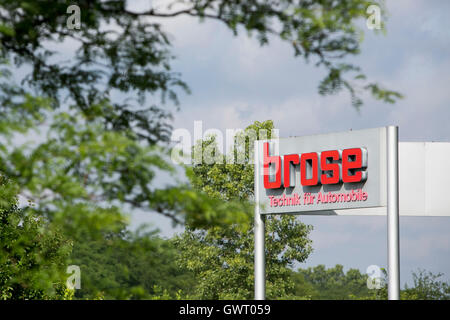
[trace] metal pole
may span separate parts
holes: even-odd
[[[387,129],[387,216],[388,250],[388,300],[400,300],[400,280],[399,257],[399,182],[398,159],[398,126],[388,126]]]
[[[258,141],[255,141],[254,160],[254,194],[255,202],[254,225],[254,270],[255,300],[265,300],[265,227],[265,220],[264,216],[260,214],[259,201],[260,163],[259,154]]]

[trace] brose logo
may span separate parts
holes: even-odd
[[[368,154],[366,148],[352,148],[341,150],[328,150],[320,152],[313,152],[298,154],[290,154],[282,156],[269,156],[269,142],[263,143],[263,160],[264,188],[269,189],[287,188],[295,186],[294,172],[296,166],[300,166],[300,181],[302,186],[312,186],[345,183],[352,183],[363,182],[367,180],[367,164]],[[271,175],[271,167],[275,173]],[[273,175],[275,179],[271,181]]]

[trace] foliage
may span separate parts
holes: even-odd
[[[42,142],[34,140],[34,135],[28,134],[23,144],[14,143],[10,140],[6,146],[0,147],[0,171],[20,184],[21,194],[35,205],[26,209],[46,217],[63,228],[66,235],[75,239],[86,227],[92,236],[100,236],[102,232],[119,230],[126,221],[126,213],[131,209],[145,209],[149,211],[158,212],[172,218],[174,222],[181,223],[187,219],[199,224],[212,222],[225,223],[229,221],[244,221],[248,210],[246,206],[236,202],[227,203],[216,199],[211,199],[204,194],[195,191],[187,184],[177,183],[174,167],[167,161],[167,151],[157,145],[141,141],[132,130],[120,131],[105,130],[100,118],[91,119],[72,111],[53,113],[45,132],[37,131],[42,138]],[[175,179],[174,185],[158,188],[152,185],[155,176],[164,170]],[[16,103],[17,108],[26,108],[28,102]],[[105,109],[114,108],[105,102],[100,108]],[[31,129],[38,130],[38,118]],[[9,126],[5,125],[4,130],[15,131]],[[23,129],[31,133],[30,128]]]
[[[194,296],[201,299],[252,299],[254,278],[253,272],[254,260],[253,229],[242,228],[238,223],[230,226],[212,226],[201,228],[196,228],[188,225],[185,232],[175,240],[176,245],[180,252],[180,257],[178,261],[181,267],[193,272],[197,281]],[[311,229],[291,216],[267,217],[266,231],[266,285],[267,297],[272,299],[292,296],[294,285],[290,277],[291,273],[289,268],[295,262],[301,262],[305,260],[312,250],[308,235]],[[190,176],[193,185],[211,196],[227,200],[238,199],[245,202],[253,196],[253,165],[248,162],[248,145],[252,146],[250,139],[237,136],[236,140],[237,150],[245,151],[246,161],[240,164],[232,164],[227,162],[208,164],[204,162],[194,165]],[[256,122],[240,134],[248,138],[250,130],[255,130],[258,137],[264,128],[270,139],[273,126],[272,121]],[[203,150],[215,145],[215,137],[212,136],[194,146]],[[226,157],[215,148],[211,148],[216,150],[214,156]]]
[[[441,273],[433,274],[432,272],[421,269],[420,268],[417,272],[413,272],[413,279],[414,287],[409,287],[405,284],[405,289],[401,291],[401,298],[411,300],[450,300],[450,282],[443,282],[440,278],[444,275]]]
[[[348,88],[354,106],[359,107],[362,103],[357,91],[367,90],[376,98],[386,102],[391,102],[400,97],[399,93],[384,89],[376,83],[365,83],[365,77],[359,67],[347,62],[345,58],[359,54],[363,31],[358,22],[367,18],[366,8],[371,5],[378,5],[384,14],[384,1],[342,0],[302,1],[298,0],[264,1],[250,0],[242,1],[209,0],[165,1],[150,9],[131,11],[126,0],[103,1],[79,0],[77,4],[81,11],[81,29],[69,30],[66,25],[68,3],[64,1],[18,1],[2,0],[0,4],[3,10],[0,19],[0,41],[5,57],[12,58],[17,66],[25,64],[31,66],[32,71],[27,77],[27,83],[49,96],[57,99],[62,92],[72,100],[73,106],[86,114],[100,112],[106,126],[113,130],[131,129],[135,124],[142,129],[143,138],[149,141],[157,141],[167,137],[167,121],[148,121],[148,115],[157,114],[164,120],[168,116],[157,107],[137,111],[134,104],[125,101],[115,104],[112,110],[93,110],[93,106],[104,100],[113,92],[135,92],[141,105],[147,94],[161,93],[163,100],[167,97],[177,102],[177,88],[186,90],[187,86],[171,68],[170,40],[160,23],[153,18],[172,19],[182,15],[205,20],[215,20],[221,22],[235,34],[244,31],[250,36],[255,34],[261,45],[267,45],[272,38],[279,38],[291,46],[295,55],[308,61],[313,58],[316,64],[329,72],[319,86],[320,94],[331,94]],[[77,49],[68,59],[58,57],[57,51],[49,49],[64,41]],[[355,74],[352,78],[344,77],[349,73]]]
[[[348,299],[370,295],[367,286],[367,274],[361,274],[358,269],[350,269],[345,273],[343,269],[343,266],[338,264],[334,267],[326,269],[325,265],[319,265],[312,268],[304,269],[298,269],[297,273],[293,275],[295,278],[300,280],[300,283],[310,284],[312,287],[305,286],[310,291],[308,291],[312,299],[324,299],[329,300],[344,299]],[[300,292],[303,292],[304,288],[303,287],[299,287]]]
[[[302,299],[304,300],[308,300],[317,299],[319,293],[316,289],[313,284],[305,280],[305,278],[301,272],[297,271],[291,270],[290,281],[292,281],[294,285],[292,297],[287,297],[294,300]]]
[[[82,241],[77,241],[74,245],[71,263],[79,265],[82,271],[82,282],[81,289],[75,291],[75,299],[93,299],[100,296],[106,299],[173,299],[182,296],[188,296],[194,280],[190,273],[180,270],[175,266],[174,261],[177,257],[177,253],[170,241],[159,238],[156,231],[147,231],[142,228],[134,232],[124,229],[119,232],[106,234],[104,238]]]
[[[221,153],[217,145],[215,136],[210,136],[201,141],[197,141],[193,148],[194,166],[188,170],[188,176],[193,187],[202,191],[215,198],[220,198],[229,201],[236,199],[241,201],[247,200],[253,196],[254,188],[253,149],[253,142],[259,137],[263,137],[272,138],[272,131],[274,127],[272,119],[262,122],[256,121],[247,127],[244,131],[238,132],[234,138],[234,150],[226,150],[230,152],[225,155]],[[194,156],[201,153],[205,157],[204,161],[197,161]],[[207,161],[212,158],[216,161]]]
[[[450,300],[450,283],[439,280],[444,275],[441,273],[433,274],[432,272],[421,269],[412,273],[413,281],[413,286],[409,287],[406,283],[404,289],[400,290],[400,300]],[[383,268],[384,284],[382,288],[378,290],[373,290],[371,294],[363,299],[388,300],[387,275],[387,271]]]
[[[356,107],[362,103],[356,94],[357,88],[343,77],[345,73],[355,71],[359,80],[365,79],[358,67],[341,62],[344,58],[358,53],[361,34],[357,27],[358,19],[365,17],[367,5],[374,3],[362,0],[328,1],[246,1],[192,0],[178,6],[176,1],[168,1],[161,7],[139,12],[129,10],[125,0],[109,1],[77,1],[81,11],[81,28],[72,30],[67,27],[67,1],[18,1],[1,0],[0,5],[0,56],[3,62],[10,62],[11,66],[5,66],[2,75],[6,77],[12,68],[24,67],[25,73],[22,86],[13,86],[8,79],[1,84],[0,97],[1,106],[0,115],[8,121],[4,130],[10,135],[18,132],[31,135],[32,145],[18,147],[10,143],[1,150],[1,170],[16,180],[40,213],[52,218],[79,215],[91,220],[94,227],[104,223],[115,225],[121,222],[124,205],[147,211],[156,211],[171,218],[177,223],[182,223],[186,214],[203,223],[230,222],[236,214],[240,220],[247,208],[239,208],[238,203],[227,205],[198,194],[188,186],[150,188],[156,171],[169,169],[161,156],[155,155],[155,145],[168,141],[170,134],[170,115],[154,98],[155,94],[161,93],[162,103],[168,98],[177,103],[177,90],[188,89],[177,73],[171,71],[170,41],[160,23],[151,18],[173,18],[183,15],[221,21],[236,34],[242,29],[255,34],[262,45],[267,44],[271,37],[278,37],[292,45],[295,55],[309,59],[315,56],[318,65],[328,69],[329,74],[320,85],[320,94],[334,93],[345,87],[349,89]],[[396,94],[382,89],[375,82],[364,85],[378,98],[391,103]],[[38,143],[28,129],[39,129],[41,136],[49,128],[45,142]],[[61,57],[61,44],[70,44],[70,50]],[[223,209],[215,212],[212,207]]]
[[[183,223],[185,219],[203,223],[225,223],[246,218],[246,207],[238,203],[226,203],[208,198],[176,180],[173,185],[159,187],[154,184],[154,177],[162,170],[174,175],[174,169],[168,161],[167,144],[170,134],[170,114],[153,104],[143,109],[147,95],[159,92],[176,101],[174,86],[186,87],[169,68],[168,39],[157,24],[148,24],[128,15],[123,3],[81,2],[83,27],[80,32],[67,30],[65,22],[67,3],[59,1],[26,1],[20,2],[0,1],[1,13],[0,52],[2,66],[0,81],[0,138],[7,140],[0,148],[0,171],[20,185],[20,194],[33,203],[33,207],[27,208],[61,226],[65,234],[74,238],[86,227],[94,237],[104,232],[118,230],[126,220],[126,213],[134,209],[157,212],[169,217],[176,223]],[[73,38],[81,44],[72,60],[57,61],[58,52],[48,49],[51,43],[57,43]],[[10,80],[12,67],[29,66],[33,68],[20,87]],[[123,103],[113,100],[114,90],[138,96],[137,102],[127,98]],[[115,31],[102,31],[100,26],[110,26],[115,23]]]
[[[67,26],[67,1],[18,1],[1,0],[0,5],[0,56],[2,63],[0,91],[0,105],[1,133],[8,143],[0,148],[0,170],[19,184],[22,195],[33,202],[35,213],[61,224],[71,237],[87,226],[94,232],[117,230],[124,221],[124,214],[132,209],[157,212],[169,217],[176,223],[183,223],[185,219],[192,225],[245,223],[249,205],[209,197],[185,184],[161,187],[154,185],[154,179],[159,170],[173,172],[167,160],[165,147],[170,135],[170,112],[163,107],[167,97],[176,103],[178,90],[187,90],[187,86],[171,68],[170,41],[160,23],[151,18],[173,18],[183,15],[221,21],[236,34],[243,28],[250,34],[255,33],[262,45],[267,44],[272,36],[290,42],[296,55],[309,59],[315,56],[318,65],[329,69],[329,74],[319,87],[322,94],[338,92],[341,87],[348,87],[357,102],[355,87],[343,78],[344,72],[359,71],[357,67],[340,62],[345,56],[358,54],[360,35],[356,21],[365,16],[365,9],[371,2],[360,0],[330,1],[246,1],[192,0],[180,5],[168,0],[162,7],[140,12],[128,10],[127,1],[77,1],[81,11],[81,28],[70,30]],[[26,72],[21,86],[14,85],[8,77],[19,66]],[[389,91],[384,91],[376,84],[367,84],[376,97],[389,102]],[[18,132],[28,144],[20,145],[16,141]],[[250,184],[243,180],[239,187]],[[155,99],[156,94],[161,94],[161,100]]]
[[[242,232],[235,226],[230,227],[212,227],[205,230],[199,230],[187,229],[175,242],[180,252],[178,263],[181,267],[185,268],[193,273],[196,280],[195,290],[192,296],[199,299],[252,299],[254,292],[253,288],[254,278],[253,231]],[[311,229],[306,226],[287,219],[273,219],[269,224],[267,238],[266,255],[266,292],[269,299],[285,298],[293,294],[294,285],[290,277],[291,273],[289,267],[296,261],[303,262],[311,251],[310,240],[306,237]],[[279,239],[272,238],[284,233],[287,235]]]
[[[87,249],[92,248],[91,258],[106,264],[128,259],[125,254],[135,243],[157,250],[144,240],[133,240],[121,238],[127,212],[134,209],[163,214],[177,223],[187,222],[191,228],[208,228],[209,224],[221,228],[234,223],[229,231],[251,239],[251,231],[243,232],[248,227],[249,207],[251,168],[247,165],[231,167],[216,166],[215,180],[202,186],[193,181],[195,188],[177,181],[173,185],[157,186],[154,179],[159,172],[175,173],[167,159],[167,145],[171,131],[171,112],[163,107],[167,100],[177,105],[179,92],[189,92],[188,87],[171,68],[172,57],[169,39],[161,24],[152,18],[173,18],[183,15],[221,21],[236,34],[244,29],[250,34],[255,33],[261,44],[267,44],[272,37],[277,37],[292,45],[295,55],[316,60],[316,64],[325,68],[328,74],[318,87],[321,94],[332,94],[346,87],[351,94],[353,106],[360,106],[359,90],[367,89],[377,98],[390,103],[401,96],[374,83],[366,83],[358,67],[342,62],[347,57],[358,53],[361,33],[356,26],[370,2],[362,0],[324,1],[235,1],[213,0],[165,1],[163,7],[141,12],[130,11],[125,0],[104,1],[81,0],[76,3],[81,9],[81,29],[69,30],[66,25],[68,2],[63,0],[22,1],[0,0],[0,172],[16,182],[21,194],[31,205],[9,214],[4,227],[22,235],[23,228],[30,228],[27,236],[40,238],[23,244],[33,252],[50,252],[55,261],[51,265],[34,255],[29,257],[20,249],[17,258],[29,267],[43,263],[48,273],[27,273],[13,263],[3,281],[17,280],[22,285],[37,286],[36,296],[29,292],[10,295],[11,291],[4,291],[3,297],[50,297],[48,291],[66,256],[66,237],[74,241],[74,261],[82,262],[81,253],[88,258]],[[281,232],[295,236],[289,239],[281,237],[277,246],[269,249],[268,278],[274,289],[268,286],[268,296],[280,297],[294,286],[281,280],[288,277],[288,264],[306,259],[311,249],[307,236],[310,228],[290,218],[268,220],[268,235],[277,238]],[[144,290],[134,286],[137,280],[125,272],[124,279],[99,267],[97,271],[110,276],[98,279],[88,269],[85,273],[87,297],[143,297],[152,292],[149,286],[160,285],[149,281]],[[111,256],[100,257],[108,247],[108,235],[114,235]],[[10,75],[26,73],[20,86],[13,83]],[[248,241],[233,248],[246,248],[240,257],[248,259]],[[126,293],[110,291],[117,284],[128,286]],[[17,228],[8,218],[23,220],[23,227]],[[106,293],[89,290],[89,280]],[[223,185],[231,194],[224,195],[221,180],[229,181]],[[350,72],[357,73],[352,80],[343,77]],[[2,244],[14,243],[13,238],[2,239]],[[251,287],[246,288],[239,296],[248,296]],[[152,289],[157,298],[165,294]],[[201,167],[196,167],[194,174],[201,174]],[[70,298],[71,293],[66,292],[63,297]]]
[[[60,299],[65,296],[66,264],[72,248],[71,243],[57,230],[50,227],[47,221],[41,217],[18,208],[16,195],[18,187],[4,177],[0,177],[1,181],[0,190],[0,299]]]
[[[308,296],[312,299],[343,300],[353,299],[360,300],[388,300],[387,281],[387,273],[385,269],[382,270],[384,276],[381,283],[383,285],[378,289],[368,289],[367,284],[368,275],[362,273],[357,269],[350,269],[346,272],[343,271],[343,266],[338,264],[334,267],[328,269],[323,265],[319,265],[315,267],[306,269],[300,269],[292,274],[296,285],[295,294],[298,296]],[[434,274],[429,271],[419,269],[417,272],[412,272],[413,282],[412,288],[405,284],[403,289],[400,290],[400,300],[450,300],[450,283],[439,280],[443,275],[442,273]]]

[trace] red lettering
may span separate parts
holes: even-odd
[[[301,173],[301,184],[304,186],[316,186],[319,182],[319,173],[318,154],[314,152],[310,153],[305,153],[301,155],[300,171]]]
[[[341,181],[340,176],[340,164],[336,163],[332,163],[331,161],[336,161],[340,159],[340,154],[338,150],[332,150],[328,151],[321,152],[321,169],[324,173],[321,177],[322,184],[336,184]]]
[[[351,148],[343,150],[329,150],[321,152],[316,152],[304,153],[300,155],[296,154],[285,155],[283,158],[279,156],[270,156],[269,147],[269,142],[263,143],[264,187],[267,189],[287,188],[295,186],[295,179],[291,178],[292,173],[291,169],[300,164],[300,181],[302,186],[315,186],[320,184],[324,184],[353,183],[363,182],[367,180],[367,150],[364,148]],[[275,170],[275,174],[271,169]],[[281,172],[283,169],[283,177]]]
[[[275,189],[281,187],[281,156],[269,156],[269,143],[265,142],[263,146],[263,160],[264,188],[269,189]],[[275,164],[275,181],[270,181],[270,172],[269,170],[270,164]]]
[[[367,153],[365,149],[359,148],[352,148],[343,150],[342,158],[342,179],[344,183],[352,183],[365,181],[367,178],[367,172],[361,170],[367,167]]]
[[[283,184],[285,188],[286,188],[290,187],[294,185],[293,182],[291,185],[290,176],[290,163],[294,164],[295,165],[299,164],[299,155],[297,154],[291,154],[289,155],[285,155],[283,160],[284,170],[284,175]]]

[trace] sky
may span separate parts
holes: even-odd
[[[273,120],[282,137],[297,136],[397,125],[399,129],[400,141],[450,141],[450,34],[450,1],[403,0],[387,1],[388,18],[385,35],[366,29],[361,54],[349,60],[362,67],[367,77],[403,94],[405,98],[394,105],[381,103],[368,97],[359,112],[352,107],[347,93],[324,97],[317,93],[318,84],[325,72],[293,56],[293,50],[286,44],[273,38],[269,46],[260,47],[258,42],[243,33],[236,37],[223,24],[213,21],[200,22],[188,16],[160,21],[169,32],[176,58],[172,66],[188,84],[193,93],[180,95],[180,111],[174,114],[174,128],[185,128],[193,132],[194,121],[203,121],[203,130],[216,128],[224,132],[228,128],[244,128],[256,120]],[[364,272],[370,265],[387,266],[386,217],[300,216],[302,221],[315,227],[311,234],[314,251],[305,263],[297,266],[304,268],[324,263],[328,268],[341,263],[346,269],[357,268]],[[401,284],[412,284],[411,272],[420,268],[446,275],[442,278],[450,281],[450,217],[400,217],[400,246]],[[173,228],[170,221],[161,216],[135,212],[132,219],[133,227],[147,221],[161,229],[161,234],[167,238],[183,229]],[[142,9],[148,2],[137,1],[132,5]]]

